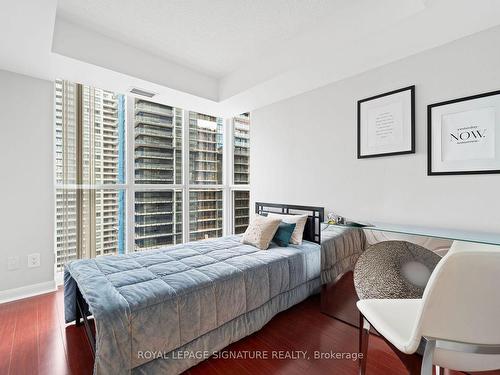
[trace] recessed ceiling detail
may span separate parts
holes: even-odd
[[[356,3],[360,0],[184,0],[180,1],[164,0],[139,1],[135,0],[59,0],[57,14],[61,19],[92,30],[121,42],[215,78],[220,78],[236,70],[248,61],[273,50],[281,44],[306,31],[329,22],[332,15],[340,11],[350,3]]]
[[[0,68],[44,79],[64,78],[124,93],[135,87],[156,93],[154,101],[215,115],[229,115],[246,112],[361,73],[409,56],[500,25],[500,1],[452,0],[152,0],[145,1],[127,0],[17,0],[4,4],[0,17]]]

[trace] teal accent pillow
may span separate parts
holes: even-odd
[[[289,245],[292,234],[297,224],[293,223],[287,223],[281,222],[279,225],[278,229],[275,234],[272,241],[276,243],[278,246],[282,247],[286,247]]]

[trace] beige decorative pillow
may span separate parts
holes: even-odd
[[[255,215],[252,219],[248,227],[243,235],[241,242],[243,243],[252,245],[262,250],[266,250],[269,246],[269,245],[281,222],[281,218],[271,218],[258,215]]]
[[[291,224],[295,222],[296,226],[291,236],[290,243],[297,245],[301,245],[302,243],[303,234],[308,215],[307,214],[301,215],[289,215],[283,214],[269,213],[267,218],[278,218],[284,222]]]

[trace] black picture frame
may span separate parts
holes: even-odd
[[[430,176],[455,175],[466,175],[489,174],[500,174],[500,169],[494,170],[484,170],[462,171],[444,171],[438,172],[432,170],[432,159],[433,155],[432,150],[432,131],[433,127],[432,120],[432,110],[437,107],[444,106],[461,102],[478,99],[491,96],[500,95],[500,90],[497,90],[489,92],[473,95],[440,102],[431,104],[427,106],[427,175]]]
[[[415,84],[407,87],[402,88],[374,96],[357,101],[357,158],[359,159],[390,156],[409,154],[415,154]],[[405,150],[394,152],[382,153],[366,155],[361,155],[361,108],[362,104],[372,100],[378,99],[387,96],[400,93],[406,91],[410,91],[411,109],[411,127],[410,131],[411,137],[411,146],[409,150]]]

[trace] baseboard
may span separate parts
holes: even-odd
[[[47,282],[39,283],[22,287],[16,288],[0,291],[0,303],[4,303],[14,301],[20,299],[31,297],[55,291],[57,288],[55,281],[52,280]]]

